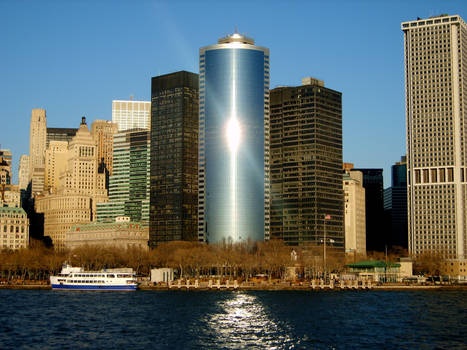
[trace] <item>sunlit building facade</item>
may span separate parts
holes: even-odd
[[[219,40],[217,44],[201,48],[199,64],[200,70],[199,143],[199,161],[198,232],[199,240],[213,242],[227,241],[262,240],[269,237],[269,197],[268,193],[269,137],[269,49],[254,45],[254,40],[236,33]]]
[[[45,155],[47,135],[46,118],[46,111],[42,109],[32,109],[31,115],[30,130],[29,164],[29,179],[31,182],[31,187],[32,197],[44,190],[45,162]]]
[[[441,15],[424,19],[420,19],[402,23],[401,28],[404,34],[404,47],[407,141],[408,220],[409,234],[408,241],[409,251],[416,255],[433,252],[452,259],[465,259],[467,248],[467,97],[467,24],[458,16]]]
[[[139,128],[144,129],[150,129],[150,116],[151,102],[147,101],[119,100],[112,100],[112,122],[117,124],[119,132],[131,129]]]

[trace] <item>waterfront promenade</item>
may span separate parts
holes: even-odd
[[[225,281],[221,284],[214,280],[210,283],[206,281],[196,283],[196,280],[191,280],[187,286],[186,281],[180,282],[176,281],[169,286],[168,284],[159,284],[155,285],[146,283],[140,285],[139,290],[156,291],[232,291],[236,290],[243,291],[258,291],[262,290],[267,291],[279,291],[284,290],[295,291],[345,291],[358,290],[362,291],[367,290],[381,291],[394,290],[467,290],[467,284],[422,285],[422,284],[407,285],[402,283],[373,284],[357,285],[350,283],[343,285],[322,284],[317,279],[314,284],[312,281],[298,283],[282,282],[266,282],[268,281],[235,283],[235,281]],[[51,286],[44,281],[38,284],[31,281],[24,283],[18,283],[0,284],[0,289],[33,290],[50,290]]]

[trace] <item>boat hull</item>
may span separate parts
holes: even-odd
[[[137,291],[137,285],[78,285],[56,284],[52,284],[52,290],[83,290],[88,291],[86,290],[99,291]]]

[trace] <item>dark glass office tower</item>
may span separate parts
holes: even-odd
[[[46,150],[49,146],[50,141],[65,141],[70,142],[74,136],[75,136],[78,129],[72,128],[53,128],[49,127],[47,128],[46,145]]]
[[[391,166],[392,178],[391,187],[384,190],[384,210],[386,218],[388,221],[387,230],[388,228],[387,241],[388,247],[399,247],[408,248],[408,227],[407,204],[407,165],[406,158],[404,155],[399,162]]]
[[[325,230],[327,244],[344,249],[344,199],[342,177],[342,93],[325,87],[322,81],[311,78],[304,78],[300,87],[281,87],[271,90],[270,139],[271,205],[271,238],[283,239],[288,245],[300,245],[305,243],[322,244]],[[329,215],[328,220],[324,218]]]
[[[150,192],[150,245],[155,247],[156,243],[177,240],[197,240],[198,176],[198,115],[199,111],[198,92],[198,75],[190,72],[182,71],[152,78],[151,103],[151,169]]]
[[[383,169],[363,168],[356,168],[352,170],[361,171],[363,174],[363,186],[365,189],[366,225],[366,233],[367,251],[384,251],[387,244],[387,228],[385,227],[384,206],[384,198],[383,194],[384,190],[383,177]]]
[[[217,44],[200,48],[200,91],[199,206],[199,239],[211,242],[229,241],[236,242],[250,239],[254,241],[261,240],[268,236],[268,194],[265,190],[268,173],[268,149],[267,138],[269,129],[269,49],[255,45],[253,39],[235,33],[218,40]]]

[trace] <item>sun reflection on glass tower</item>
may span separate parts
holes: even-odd
[[[199,161],[198,233],[200,241],[218,242],[222,241],[261,240],[269,236],[268,182],[269,177],[269,49],[255,46],[253,39],[236,33],[218,40],[218,44],[200,48],[200,64]]]

